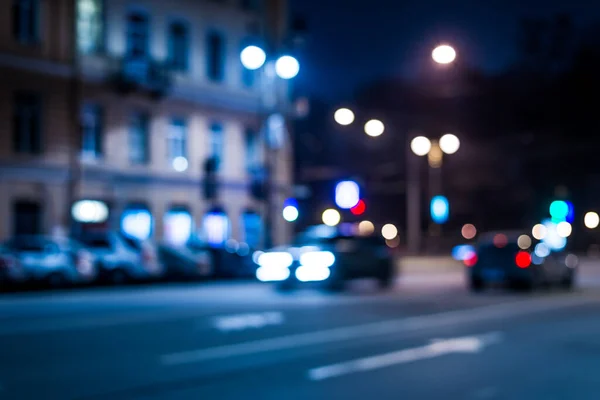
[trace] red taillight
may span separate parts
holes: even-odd
[[[477,254],[476,253],[472,253],[466,258],[465,258],[463,262],[464,262],[465,266],[470,267],[472,267],[476,265],[478,260]]]
[[[531,264],[531,257],[529,253],[524,251],[519,251],[516,256],[515,258],[515,262],[518,267],[523,269],[528,268]]]

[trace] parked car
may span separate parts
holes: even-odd
[[[196,238],[192,238],[184,245],[178,245],[163,244],[159,246],[159,257],[165,266],[167,276],[176,279],[235,278],[253,277],[257,266],[252,262],[251,251],[248,245],[231,240],[222,246],[211,245]]]
[[[93,254],[85,249],[82,245],[70,239],[41,236],[18,236],[4,243],[0,251],[0,275],[6,284],[33,283],[42,283],[55,287],[64,286],[69,284],[88,283],[96,278],[97,273]]]
[[[82,235],[79,239],[96,258],[99,271],[99,277],[101,281],[109,282],[115,284],[121,284],[134,281],[145,281],[159,279],[165,271],[160,261],[156,249],[153,243],[130,238],[114,232],[109,233],[98,233]]]
[[[301,235],[291,245],[274,248],[258,256],[257,261],[260,266],[256,272],[257,278],[262,281],[275,282],[279,289],[286,290],[316,282],[327,290],[339,290],[343,289],[345,281],[360,278],[375,278],[382,288],[387,288],[392,284],[394,276],[394,256],[382,238],[374,236],[351,236],[336,234],[329,237],[320,238]]]
[[[206,279],[214,276],[214,268],[210,249],[206,247],[194,246],[188,244],[182,245],[176,245],[164,243],[158,246],[158,256],[165,269],[165,277],[168,279],[188,279],[192,280],[201,279]]]
[[[523,250],[518,246],[517,239],[504,234],[498,234],[499,240],[483,240],[475,247],[475,252],[469,255],[464,261],[467,268],[469,287],[471,291],[483,291],[487,286],[502,284],[512,288],[530,290],[543,286],[559,286],[569,290],[574,284],[578,262],[576,256],[565,251],[555,252],[549,252],[543,258],[528,250]]]

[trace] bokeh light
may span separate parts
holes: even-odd
[[[381,233],[384,238],[388,240],[392,240],[393,239],[397,236],[398,232],[397,228],[392,224],[387,224],[382,227]]]
[[[566,238],[570,236],[572,232],[572,225],[565,221],[561,221],[563,222],[558,223],[556,227],[556,231],[559,236],[565,238]]]
[[[448,45],[444,44],[436,47],[432,52],[432,57],[435,62],[439,64],[449,64],[455,61],[456,57],[456,52],[454,48]]]
[[[335,192],[335,197],[336,205],[340,208],[345,209],[349,209],[355,206],[359,203],[360,199],[360,191],[359,187],[357,183],[353,181],[341,181],[336,185]]]
[[[373,223],[371,221],[365,220],[366,221],[361,221],[358,225],[358,231],[359,235],[366,236],[370,235],[374,233],[375,227]]]
[[[499,233],[501,234],[496,234],[493,238],[493,243],[497,248],[501,248],[505,247],[508,243],[508,239],[506,235]]]
[[[552,202],[549,208],[550,215],[553,221],[559,222],[561,221],[565,221],[569,213],[569,206],[567,202],[561,200],[557,200]]]
[[[345,126],[349,125],[353,123],[355,119],[355,115],[354,114],[350,109],[346,108],[339,108],[334,114],[334,120],[339,124]]]
[[[325,225],[330,226],[334,226],[338,225],[341,220],[341,216],[339,212],[337,210],[333,209],[328,209],[323,212],[322,216],[322,220]]]
[[[362,215],[366,210],[366,205],[365,201],[361,199],[355,206],[350,209],[351,213],[354,215]]]
[[[390,248],[397,248],[400,244],[400,240],[399,236],[396,236],[396,237],[390,240],[388,239],[386,239],[386,245]]]
[[[532,231],[532,235],[535,239],[540,240],[544,239],[544,238],[547,234],[547,230],[545,226],[541,224],[537,224],[533,227]]]
[[[367,122],[364,127],[364,130],[366,134],[372,137],[376,137],[382,135],[385,129],[385,128],[384,124],[380,121],[375,119],[372,119]]]
[[[282,214],[284,219],[289,222],[293,222],[297,220],[299,213],[298,209],[295,206],[289,205],[283,208]]]
[[[299,72],[300,68],[299,63],[297,59],[293,57],[288,55],[284,55],[279,58],[276,62],[275,67],[276,73],[280,78],[288,80],[293,78],[297,76]]]
[[[438,224],[443,224],[448,220],[449,212],[449,204],[448,200],[445,196],[437,195],[432,198],[430,205],[430,214],[433,221]]]
[[[447,154],[454,154],[459,150],[460,146],[460,141],[457,136],[449,133],[442,136],[439,141],[439,145],[442,151]]]
[[[589,229],[593,229],[597,228],[600,224],[600,216],[595,212],[587,212],[584,217],[584,222],[585,226]]]
[[[411,140],[411,149],[414,154],[418,156],[424,156],[428,154],[431,149],[431,141],[427,138],[423,136],[418,136]]]
[[[461,232],[462,236],[466,239],[469,240],[473,239],[476,235],[477,231],[476,227],[472,224],[466,224],[462,227]]]
[[[538,243],[535,247],[534,251],[535,255],[541,258],[543,258],[547,257],[550,253],[550,248],[544,243]]]
[[[527,235],[520,235],[517,240],[518,247],[523,250],[526,250],[530,248],[532,244],[532,242],[531,238]]]
[[[241,51],[240,58],[242,63],[244,67],[250,70],[255,70],[261,68],[264,64],[266,60],[266,55],[264,51],[260,47],[256,46],[248,46]]]

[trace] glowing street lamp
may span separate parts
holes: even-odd
[[[328,209],[323,212],[322,216],[322,220],[325,225],[332,226],[332,227],[338,225],[341,219],[341,215],[340,214],[337,210],[333,209]]]
[[[297,59],[289,55],[284,55],[279,58],[276,62],[275,67],[276,74],[281,78],[287,80],[291,79],[297,76],[299,72],[300,68],[299,63]]]
[[[435,62],[439,64],[446,65],[451,63],[455,61],[456,57],[456,53],[455,49],[451,46],[447,45],[440,45],[435,48],[432,52],[432,57]]]
[[[256,70],[260,68],[265,64],[266,60],[266,54],[264,50],[257,46],[251,45],[243,49],[240,55],[240,59],[243,66],[249,70]]]
[[[595,212],[587,212],[584,217],[584,222],[585,226],[589,229],[593,229],[597,228],[600,224],[600,216]]]
[[[410,146],[413,153],[418,156],[424,156],[428,154],[431,149],[431,141],[427,138],[423,136],[416,136],[411,142]]]
[[[384,124],[380,121],[375,119],[371,119],[373,120],[370,120],[365,124],[364,129],[366,134],[372,137],[377,137],[384,133],[385,128]]]
[[[349,125],[353,123],[355,119],[355,115],[354,114],[350,109],[346,108],[340,108],[335,112],[334,116],[334,120],[340,125],[345,126]]]
[[[439,145],[442,151],[447,154],[450,155],[455,153],[459,150],[460,146],[460,141],[457,136],[449,133],[442,136],[439,141]]]

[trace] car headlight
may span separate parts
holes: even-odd
[[[293,258],[291,254],[286,252],[268,252],[261,254],[258,258],[258,264],[262,267],[281,267],[286,268],[292,265],[293,261]]]
[[[270,267],[260,266],[256,271],[256,278],[262,282],[268,282],[283,281],[287,279],[290,275],[290,270],[288,267],[276,266],[268,266]]]
[[[318,251],[314,252],[309,252],[303,253],[300,257],[300,264],[304,266],[328,267],[332,266],[335,262],[335,256],[332,252],[328,251]]]

